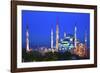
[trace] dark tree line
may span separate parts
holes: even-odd
[[[76,59],[74,60],[81,59],[79,56],[71,54],[71,53],[67,51],[65,52],[53,52],[55,53],[50,52],[44,53],[44,54],[38,51],[32,51],[27,53],[25,49],[23,49],[22,52],[22,56],[23,62],[31,62],[35,61],[33,62],[38,61],[56,61],[61,60],[59,61],[64,60],[72,60]]]

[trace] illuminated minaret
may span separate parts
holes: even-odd
[[[87,56],[87,33],[85,31],[85,39],[84,37],[85,41],[85,49],[84,47],[85,51],[85,56]]]
[[[56,25],[56,50],[58,50],[59,42],[59,31],[58,22]]]
[[[26,50],[27,52],[30,51],[29,46],[29,36],[28,27],[27,25],[26,32]]]
[[[66,38],[66,32],[64,32],[64,38]]]
[[[85,31],[85,44],[87,47],[87,35]]]
[[[77,34],[77,29],[75,25],[75,29],[74,36],[75,38],[74,43],[75,49],[77,45],[77,37],[76,32]]]
[[[51,29],[51,47],[53,50],[53,29]]]

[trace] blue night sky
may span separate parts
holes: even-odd
[[[90,39],[89,41],[90,37],[89,39],[90,35],[90,14],[88,13],[83,13],[67,12],[58,12],[42,11],[34,11],[26,10],[22,10],[22,48],[25,48],[26,44],[26,26],[28,25],[29,34],[30,48],[39,47],[44,47],[42,46],[50,47],[50,42],[51,28],[53,28],[54,36],[54,44],[56,40],[55,41],[56,37],[56,25],[58,22],[59,28],[59,37],[60,39],[63,38],[64,32],[68,33],[66,34],[70,34],[74,35],[74,28],[76,24],[77,30],[77,37],[83,44],[84,42],[84,35],[86,31],[87,33],[88,46],[89,48]]]

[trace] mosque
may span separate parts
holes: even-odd
[[[42,49],[42,52],[54,52],[52,53],[57,52],[63,52],[67,51],[71,53],[72,54],[79,55],[77,56],[83,57],[87,56],[87,35],[84,36],[84,42],[86,43],[81,43],[77,38],[77,33],[76,35],[77,31],[77,27],[75,25],[74,32],[74,36],[70,35],[67,35],[65,31],[64,34],[64,38],[62,39],[59,38],[59,26],[57,22],[56,27],[56,43],[55,44],[57,45],[54,45],[54,39],[53,41],[54,35],[54,33],[52,27],[51,30],[51,39],[50,37],[51,41],[51,44],[50,42],[51,46],[50,48],[45,48],[47,47],[43,48],[42,47],[39,49]],[[26,30],[26,51],[29,52],[33,50],[29,48],[29,36],[28,27]]]

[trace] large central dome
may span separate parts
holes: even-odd
[[[67,51],[74,48],[74,39],[73,35],[68,34],[68,35],[59,41],[59,50],[63,50],[61,51],[66,50],[67,50]]]

